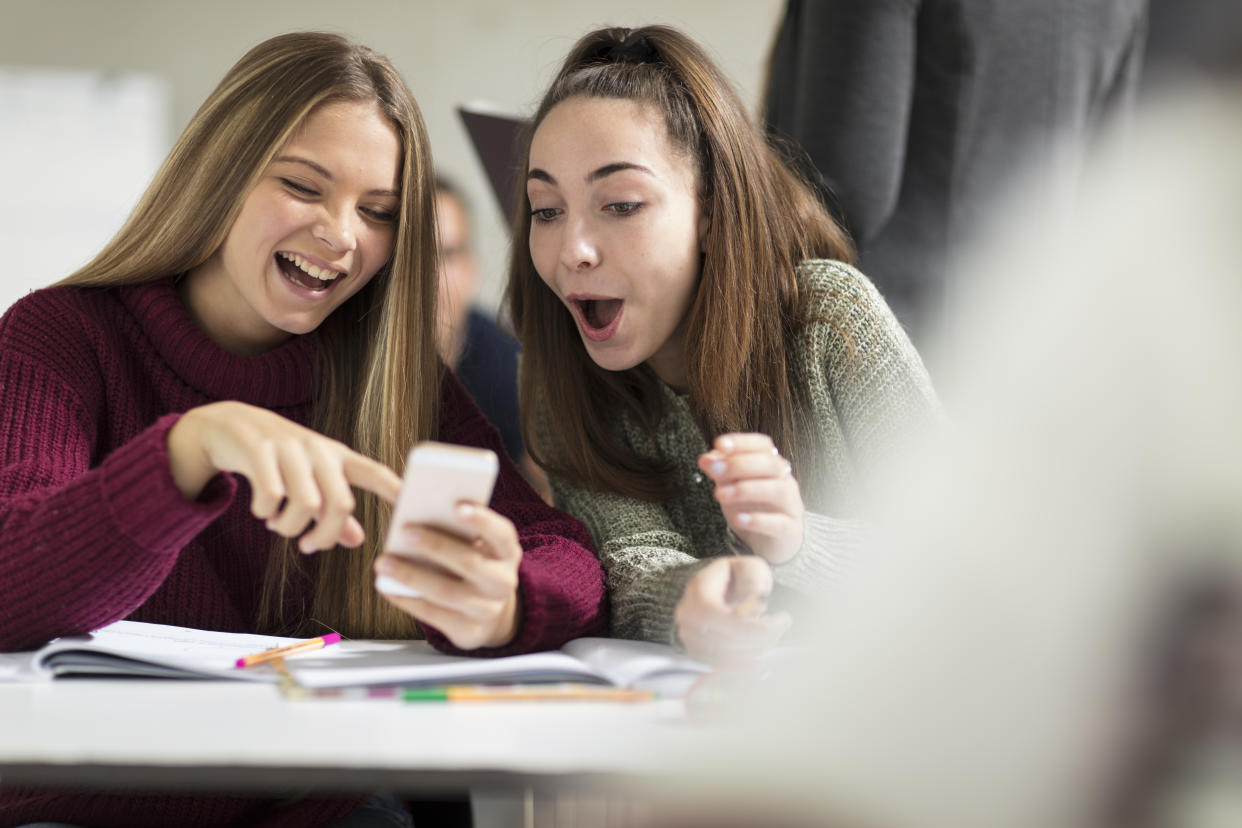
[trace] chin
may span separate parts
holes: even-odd
[[[626,354],[616,352],[609,349],[597,349],[593,344],[586,347],[588,355],[595,364],[602,369],[613,372],[622,372],[635,367],[640,364],[643,360],[633,358]]]
[[[316,330],[325,320],[321,318],[308,319],[302,318],[297,319],[289,319],[274,323],[274,326],[288,334],[298,336],[307,334]]]

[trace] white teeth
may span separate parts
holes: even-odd
[[[309,275],[323,281],[331,281],[343,274],[337,271],[318,267],[297,254],[293,253],[280,252],[279,255],[289,261]]]

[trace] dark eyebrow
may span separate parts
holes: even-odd
[[[330,181],[334,181],[334,176],[325,168],[319,164],[311,160],[295,156],[286,156],[275,157],[274,162],[298,163],[307,166],[322,176]],[[391,189],[377,189],[368,191],[368,195],[373,195],[399,197],[399,192]]]
[[[593,182],[605,177],[621,171],[631,170],[640,172],[654,176],[654,173],[647,167],[637,164],[626,162],[617,162],[602,166],[590,173],[587,177],[587,182]]]
[[[647,167],[637,164],[626,162],[615,162],[598,168],[587,175],[586,182],[592,183],[600,179],[621,171],[632,170],[654,176],[653,172]],[[539,180],[556,187],[557,182],[550,174],[540,168],[532,168],[527,175],[527,180]]]
[[[556,187],[557,182],[550,174],[543,170],[538,168],[533,168],[528,171],[527,180],[536,180],[544,182]]]

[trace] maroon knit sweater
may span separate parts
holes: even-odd
[[[84,633],[122,618],[224,631],[251,632],[273,536],[249,512],[250,492],[244,478],[217,474],[194,503],[184,500],[173,483],[166,453],[166,434],[182,412],[213,401],[236,400],[263,407],[302,424],[307,420],[313,383],[313,342],[300,336],[263,355],[245,359],[222,350],[199,329],[181,305],[171,278],[139,286],[106,289],[54,288],[33,292],[0,317],[0,652],[34,649],[54,637]],[[491,507],[515,523],[524,552],[518,575],[523,612],[517,637],[508,646],[476,653],[491,656],[557,647],[573,637],[607,634],[607,606],[602,572],[583,526],[542,502],[505,454],[498,435],[451,372],[441,385],[440,441],[492,448],[502,459]],[[318,825],[342,816],[357,802],[315,799],[284,807],[248,798],[41,792],[0,788],[0,827],[45,819],[95,826]],[[440,632],[427,628],[427,639],[439,649],[457,651]],[[308,559],[313,580],[316,558]]]

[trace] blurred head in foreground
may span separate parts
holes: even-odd
[[[973,261],[941,341],[942,393],[956,423],[955,435],[908,466],[877,511],[887,519],[873,555],[827,604],[816,644],[730,709],[741,719],[735,749],[700,759],[701,799],[720,815],[763,814],[800,824],[932,828],[936,826],[1217,826],[1242,824],[1242,590],[1242,232],[1242,89],[1189,93],[1150,107],[1125,152],[1110,144],[1098,154],[1075,213],[1055,215],[1034,204],[1018,204]]]

